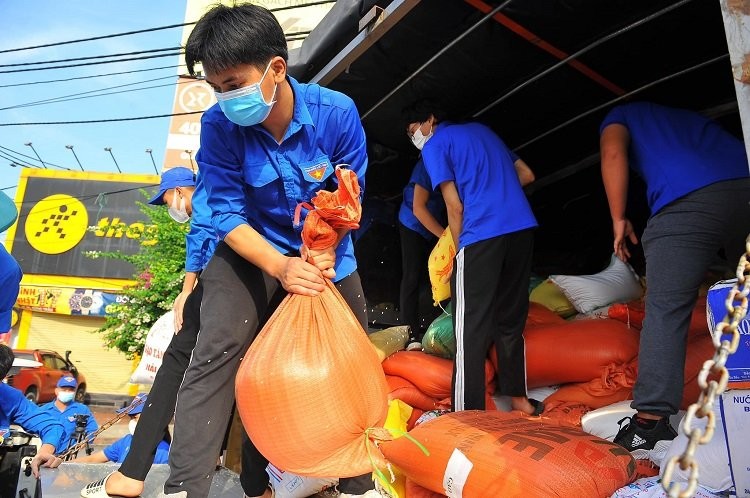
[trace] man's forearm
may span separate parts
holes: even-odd
[[[186,271],[184,281],[183,280],[182,292],[189,293],[193,290],[197,282],[199,274],[196,272]]]

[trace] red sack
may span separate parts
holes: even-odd
[[[603,368],[599,377],[586,382],[564,385],[545,399],[545,405],[560,401],[587,406],[591,409],[597,409],[621,401],[632,399],[632,388],[635,383],[637,372],[634,361],[624,365],[609,365]]]
[[[528,327],[524,331],[526,351],[526,372],[528,388],[540,387],[575,382],[587,382],[600,376],[603,368],[608,365],[627,363],[638,354],[639,333],[619,321],[610,319],[591,319]],[[493,347],[489,354],[494,365],[498,364]]]
[[[625,303],[617,303],[610,306],[608,310],[608,316],[612,318],[627,324],[634,328],[641,330],[645,316],[645,303],[642,299]],[[700,296],[697,300],[691,316],[690,325],[688,331],[689,336],[705,334],[709,332],[707,323],[706,300],[706,296]]]
[[[260,452],[277,466],[289,472],[305,476],[326,476],[353,477],[372,471],[370,452],[377,455],[367,429],[383,426],[388,411],[387,396],[388,388],[379,359],[365,332],[334,284],[327,280],[327,288],[317,297],[289,294],[270,318],[248,350],[237,373],[235,391],[238,410],[246,431]],[[308,214],[303,231],[303,241],[310,249],[322,249],[329,246],[333,230],[316,209]],[[340,201],[359,204],[358,199],[350,195],[356,184],[356,176],[350,171],[337,168],[336,173],[345,195],[325,197],[333,204]],[[358,226],[360,208],[342,204],[321,206],[328,210],[324,215],[331,216],[330,209],[345,213],[334,218],[339,227],[347,216],[354,215],[348,226]]]
[[[397,399],[402,401],[413,408],[425,411],[437,409],[437,400],[423,393],[413,384],[407,380],[396,376],[386,375],[386,379],[389,389],[388,400]]]
[[[451,384],[453,368],[453,361],[424,353],[420,351],[400,351],[385,359],[382,363],[383,371],[388,375],[398,376],[408,380],[426,395],[439,400],[451,396]],[[490,363],[485,362],[485,374],[489,392],[494,392],[494,369]]]
[[[404,473],[409,480],[436,493],[467,498],[562,497],[609,497],[618,489],[634,479],[636,467],[634,459],[624,448],[575,428],[550,425],[535,418],[523,417],[505,412],[463,411],[444,415],[419,425],[408,433],[428,450],[428,456],[413,442],[405,437],[383,442],[379,446],[384,456]]]

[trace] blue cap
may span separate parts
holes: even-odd
[[[77,387],[77,383],[76,379],[72,376],[67,375],[69,376],[65,376],[61,377],[57,383],[57,387],[70,387],[75,388]]]
[[[179,187],[195,187],[195,174],[191,169],[181,166],[170,168],[162,173],[159,192],[152,199],[148,201],[148,204],[156,205],[160,205],[164,204],[163,196],[167,190]]]
[[[134,397],[133,402],[142,398],[142,402],[132,409],[129,413],[129,415],[133,416],[141,413],[143,410],[147,401],[147,393],[140,393]],[[117,410],[116,411],[118,414],[126,411],[127,407],[125,407]]]

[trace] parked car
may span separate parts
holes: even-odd
[[[12,367],[6,380],[8,384],[22,391],[29,400],[36,403],[42,403],[51,401],[55,399],[55,390],[58,380],[64,375],[72,375],[77,379],[78,385],[75,400],[82,403],[86,401],[86,379],[70,359],[71,351],[65,351],[65,359],[55,351],[37,349],[31,350],[13,349],[16,359],[40,363],[40,366],[30,367]]]

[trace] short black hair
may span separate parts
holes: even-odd
[[[7,375],[11,368],[15,357],[13,352],[11,348],[4,344],[0,344],[0,381]]]
[[[185,61],[190,74],[195,76],[194,65],[200,62],[207,71],[218,72],[240,64],[249,64],[263,69],[272,57],[280,56],[286,61],[288,57],[287,43],[283,30],[275,16],[268,10],[259,6],[247,3],[231,7],[218,4],[204,14],[192,30],[185,47]]]
[[[410,124],[415,122],[424,123],[432,114],[438,122],[444,121],[447,117],[445,112],[436,100],[425,98],[414,102],[402,109],[401,116],[402,124],[405,129]]]

